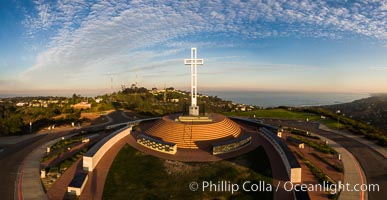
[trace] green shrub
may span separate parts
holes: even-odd
[[[334,155],[338,153],[330,146],[328,144],[322,143],[317,142],[306,139],[301,137],[294,136],[290,136],[288,137],[294,138],[304,143],[309,146],[314,148],[319,151],[323,153],[328,153]]]
[[[330,184],[334,184],[334,181],[327,176],[324,172],[317,167],[306,158],[297,152],[295,150],[295,152],[308,167],[311,171],[313,175],[317,178],[320,183],[323,184],[324,182],[330,185]]]
[[[287,129],[289,130],[291,134],[298,135],[306,137],[313,139],[321,139],[317,136],[316,136],[309,134],[305,131],[296,129]]]
[[[382,137],[379,138],[377,144],[384,147],[387,147],[387,137],[382,136]]]
[[[320,160],[336,170],[340,172],[344,172],[344,170],[342,166],[339,166],[334,164],[330,162],[326,159],[313,152],[311,154],[316,158]]]

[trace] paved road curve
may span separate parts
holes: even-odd
[[[0,176],[2,180],[0,187],[1,200],[13,200],[17,198],[17,192],[15,188],[15,183],[18,174],[19,168],[23,162],[27,155],[35,149],[44,144],[50,141],[55,139],[69,134],[72,132],[72,128],[70,129],[56,130],[52,131],[48,134],[43,134],[40,136],[33,137],[31,138],[15,144],[6,145],[2,145],[4,151],[0,153]],[[109,114],[109,121],[103,126],[111,124],[125,122],[129,120],[122,116],[121,111],[117,111]]]
[[[53,132],[49,134],[35,137],[13,145],[7,147],[4,155],[0,155],[0,175],[2,182],[0,189],[1,199],[7,200],[11,200],[15,199],[15,182],[17,175],[19,167],[23,161],[26,156],[35,149],[40,146],[49,141],[54,139],[65,135],[69,133],[69,129],[64,131],[59,131]]]
[[[366,176],[367,184],[378,184],[380,187],[380,191],[376,192],[368,191],[368,198],[371,200],[382,200],[386,199],[387,195],[387,159],[386,159],[366,145],[360,142],[348,137],[338,134],[322,130],[318,128],[318,124],[314,123],[310,123],[297,121],[285,120],[267,120],[266,118],[265,123],[276,125],[281,125],[298,128],[319,134],[332,140],[336,142],[345,148],[354,155],[360,164]]]

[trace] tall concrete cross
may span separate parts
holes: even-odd
[[[197,59],[197,49],[195,48],[191,48],[191,59],[184,59],[184,64],[186,65],[190,65],[191,67],[191,105],[189,109],[189,114],[193,116],[199,116],[199,107],[197,104],[197,65],[202,65],[204,64],[204,60],[202,59]]]

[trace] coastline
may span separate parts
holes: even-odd
[[[214,96],[227,100],[248,105],[254,105],[259,106],[265,108],[283,106],[291,106],[295,107],[308,106],[315,106],[330,105],[346,103],[356,100],[370,97],[373,96],[369,93],[351,93],[317,92],[279,92],[257,91],[207,91],[202,93],[204,94]]]

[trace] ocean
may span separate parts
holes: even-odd
[[[207,95],[217,96],[225,100],[229,100],[238,103],[249,105],[254,105],[266,108],[270,107],[287,106],[311,106],[328,105],[344,103],[351,102],[355,100],[370,97],[370,93],[323,93],[301,92],[278,92],[256,91],[204,91],[200,93]],[[35,94],[30,94],[26,93],[20,94],[0,94],[0,98],[3,98],[15,96],[38,96]],[[59,96],[71,96],[72,93],[65,94],[50,92],[52,93],[45,93],[46,95]],[[95,93],[90,94],[86,93],[79,93],[83,96],[96,96],[101,93],[91,91]]]
[[[210,91],[206,92],[203,92],[203,94],[214,96],[217,96],[225,100],[229,100],[238,103],[249,105],[254,105],[266,108],[270,107],[287,106],[313,106],[328,105],[345,103],[354,101],[354,100],[371,97],[369,93],[320,93],[298,92],[260,92],[238,91]]]

